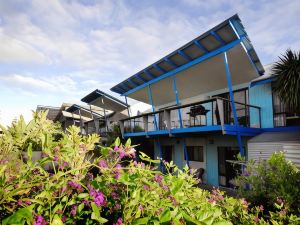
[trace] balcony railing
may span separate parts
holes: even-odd
[[[128,118],[121,121],[121,128],[124,133],[130,133],[145,132],[161,130],[168,130],[182,128],[206,126],[223,125],[234,125],[234,118],[230,100],[218,97],[216,97],[211,99],[184,105],[171,107],[163,109],[153,112]],[[260,107],[255,106],[238,102],[235,102],[235,105],[239,126],[245,127],[261,128],[261,111]]]

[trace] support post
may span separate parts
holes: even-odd
[[[230,100],[233,113],[234,117],[234,121],[237,135],[237,139],[241,156],[244,156],[244,150],[243,148],[241,136],[239,128],[239,124],[238,122],[236,110],[234,101],[234,97],[233,93],[231,77],[228,62],[226,50],[223,55],[225,68],[226,70],[227,79],[229,91],[230,96]]]
[[[97,126],[95,117],[94,116],[92,111],[92,107],[93,106],[89,105],[90,111],[91,116],[94,123],[95,129],[95,133],[98,134]]]
[[[152,108],[152,112],[154,113],[155,111],[155,107],[153,101],[151,86],[149,84],[148,87],[148,92],[150,101]],[[158,125],[156,116],[157,115],[153,114],[154,118],[154,121],[155,129],[158,130]]]
[[[162,147],[158,136],[156,139],[155,137],[156,144],[158,146],[159,150],[160,157],[159,155],[160,159],[160,168],[161,172],[164,172],[163,159]]]
[[[83,123],[81,113],[81,107],[79,107],[79,111],[80,121],[80,128],[81,136],[83,134],[82,121]]]
[[[177,106],[180,106],[180,103],[178,95],[177,85],[176,81],[176,77],[174,74],[173,81],[173,90],[175,95],[176,103]],[[178,110],[178,114],[180,126],[180,128],[183,128],[183,124],[181,112],[180,107]]]
[[[186,163],[189,168],[190,168],[189,160],[188,155],[187,149],[186,142],[185,138],[183,138],[183,142],[184,152],[186,160]]]
[[[108,129],[107,122],[106,110],[105,107],[103,107],[104,111],[105,127],[106,135],[108,133]],[[104,101],[102,97],[101,98],[102,103],[104,106]]]

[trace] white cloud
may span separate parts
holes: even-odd
[[[66,1],[53,0],[45,2],[39,0],[15,1],[0,1],[0,64],[0,89],[5,86],[27,97],[35,104],[59,104],[65,101],[78,101],[85,95],[97,88],[106,91],[117,83],[135,73],[179,47],[235,13],[239,14],[255,48],[264,64],[274,60],[289,47],[299,50],[300,44],[299,38],[300,34],[299,14],[300,4],[295,0],[254,1],[213,0],[208,2],[200,0],[185,0],[177,1],[171,6],[162,1],[158,4],[154,2],[134,1],[134,2],[103,0],[82,3],[74,0]],[[0,102],[7,101],[5,97],[1,97]]]

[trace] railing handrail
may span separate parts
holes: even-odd
[[[167,108],[161,109],[154,112],[145,113],[140,115],[135,116],[119,120],[122,121],[126,121],[134,119],[139,118],[146,116],[153,115],[164,112],[165,111],[178,110],[176,109],[184,108],[196,105],[203,104],[215,101],[219,99],[225,101],[230,102],[230,100],[225,98],[219,97],[213,97],[209,99],[196,102],[183,105],[175,106],[174,106]],[[261,107],[234,101],[234,103],[240,104],[246,106],[256,108],[260,110],[261,108]]]

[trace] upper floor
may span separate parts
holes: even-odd
[[[121,127],[125,136],[154,135],[173,135],[194,132],[221,132],[225,134],[240,134],[246,136],[252,136],[266,129],[282,126],[299,125],[299,114],[291,115],[273,91],[272,86],[272,79],[263,79],[265,71],[238,16],[234,15],[210,30],[122,82],[110,89],[124,96],[152,105],[152,112],[122,120]]]

